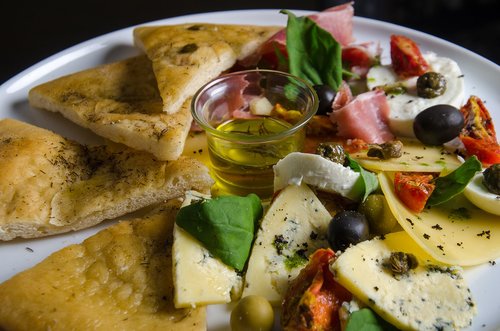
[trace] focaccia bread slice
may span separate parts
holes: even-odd
[[[238,60],[242,60],[253,54],[260,46],[281,28],[268,26],[234,25],[192,23],[188,24],[138,27],[134,29],[134,43],[145,52],[153,63],[153,67],[163,104],[164,112],[173,113],[179,110],[182,103],[196,92],[201,86],[220,75],[224,71],[230,69]]]
[[[206,315],[205,308],[174,309],[173,300],[172,259],[171,249],[173,226],[176,214],[180,205],[180,201],[174,200],[163,206],[161,210],[141,219],[120,222],[101,231],[80,244],[72,245],[54,253],[34,267],[18,274],[0,285],[0,330],[124,330],[173,330],[206,330]]]
[[[151,66],[151,62],[146,56],[142,55],[68,75],[37,86],[30,90],[29,99],[31,106],[55,112],[59,112],[73,122],[117,143],[122,143],[130,147],[152,153],[160,160],[175,160],[181,155],[190,127],[192,119],[189,98],[179,107],[179,111],[172,115],[164,114],[162,101],[158,91],[156,80]]]
[[[194,158],[182,157],[174,161],[158,161],[151,154],[134,150],[119,144],[88,147],[62,137],[50,131],[12,119],[0,120],[0,203],[0,240],[10,240],[17,237],[32,238],[86,228],[101,222],[171,198],[182,196],[187,189],[198,188],[207,192],[213,182],[205,166]]]

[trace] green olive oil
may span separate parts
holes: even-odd
[[[301,129],[290,135],[274,139],[270,137],[286,131],[293,125],[285,121],[269,117],[264,117],[253,119],[232,119],[219,125],[216,129],[237,138],[238,139],[225,139],[214,136],[207,137],[213,173],[221,190],[229,193],[241,195],[252,192],[257,194],[263,199],[271,197],[273,193],[273,182],[274,178],[273,167],[281,158],[294,151],[301,151],[305,137],[305,132]],[[257,137],[265,138],[268,135],[270,139],[253,140]]]

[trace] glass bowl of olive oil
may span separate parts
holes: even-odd
[[[263,199],[268,199],[273,195],[274,165],[289,153],[303,150],[305,138],[305,126],[316,112],[318,105],[318,98],[312,86],[298,77],[279,71],[255,69],[230,73],[221,76],[205,85],[193,96],[191,109],[194,120],[206,133],[212,175],[216,181],[216,192],[243,195],[253,192],[257,194]]]

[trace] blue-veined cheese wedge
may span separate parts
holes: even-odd
[[[456,155],[447,150],[442,146],[426,146],[414,139],[401,139],[403,146],[403,152],[401,157],[383,160],[373,157],[368,157],[366,151],[351,154],[350,156],[360,163],[366,169],[377,172],[382,171],[408,171],[449,173],[462,165]]]
[[[241,294],[243,279],[234,269],[226,265],[218,259],[212,256],[208,250],[195,238],[176,224],[174,226],[172,252],[174,284],[174,303],[176,308],[181,308],[203,306],[208,304],[227,303],[238,298]],[[210,198],[211,197],[194,191],[187,191],[182,206],[188,205],[197,200]]]
[[[468,287],[462,276],[462,270],[458,267],[451,267],[441,264],[430,256],[410,238],[406,232],[402,231],[387,235],[384,239],[378,238],[360,243],[347,249],[332,264],[330,268],[336,280],[356,297],[369,306],[380,316],[398,328],[404,330],[457,330],[470,326],[476,311],[476,307]],[[390,255],[397,252],[401,252],[413,255],[418,262],[418,266],[403,274],[396,274],[391,270]]]
[[[420,213],[416,213],[407,208],[397,197],[394,190],[394,173],[380,173],[378,176],[381,188],[387,199],[389,207],[403,229],[429,254],[438,261],[452,265],[471,266],[494,260],[500,257],[500,217],[486,212],[471,203],[461,194],[446,203],[427,209]]]
[[[290,185],[283,189],[271,204],[263,219],[252,249],[245,278],[245,283],[242,296],[255,295],[263,296],[274,305],[279,305],[288,287],[289,282],[295,278],[303,267],[307,264],[309,255],[313,253],[317,248],[327,247],[326,232],[331,216],[310,188],[306,184],[299,185]]]

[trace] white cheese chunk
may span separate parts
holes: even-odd
[[[274,167],[274,190],[277,191],[289,185],[298,185],[305,183],[314,186],[323,191],[333,193],[337,193],[345,197],[355,201],[360,199],[363,193],[363,185],[360,178],[360,174],[352,169],[326,159],[317,154],[294,152],[289,154],[278,162]]]
[[[172,252],[173,256],[174,296],[174,303],[176,308],[195,307],[209,304],[222,303],[227,303],[240,297],[243,282],[242,277],[232,268],[226,265],[218,259],[212,256],[208,250],[197,240],[184,230],[176,225],[174,225],[174,239]],[[203,195],[196,192],[188,191],[183,206],[188,205],[194,200],[198,200],[201,198],[209,198],[209,196]]]
[[[327,246],[326,233],[331,216],[308,186],[304,184],[300,186],[291,185],[282,190],[270,206],[263,219],[255,241],[252,250],[245,279],[245,284],[242,297],[250,295],[259,295],[264,297],[274,305],[279,305],[288,287],[289,282],[295,278],[307,262],[307,258],[318,248]]]
[[[445,77],[447,84],[446,91],[440,96],[428,99],[419,97],[416,91],[416,83],[417,77],[413,77],[407,80],[401,81],[390,65],[376,66],[370,69],[367,75],[367,83],[369,90],[378,86],[400,82],[407,88],[407,92],[399,95],[388,95],[387,99],[390,107],[389,124],[391,130],[396,136],[415,137],[413,130],[413,120],[420,112],[431,106],[439,104],[448,104],[459,108],[462,104],[464,100],[464,94],[465,88],[463,75],[457,63],[449,58],[439,57],[432,53],[427,53],[423,56],[430,66],[430,71],[438,72]]]
[[[441,264],[425,253],[406,233],[404,231],[387,235],[383,240],[378,238],[360,243],[347,249],[337,259],[330,267],[337,281],[386,320],[400,329],[407,330],[457,330],[470,326],[476,309],[471,293],[461,274],[462,270],[458,267],[452,267]],[[413,254],[418,261],[418,266],[405,274],[395,275],[390,269],[388,261],[392,252],[401,252]]]
[[[271,115],[271,113],[274,107],[266,97],[255,97],[250,101],[249,106],[250,112],[254,115],[267,116]]]

